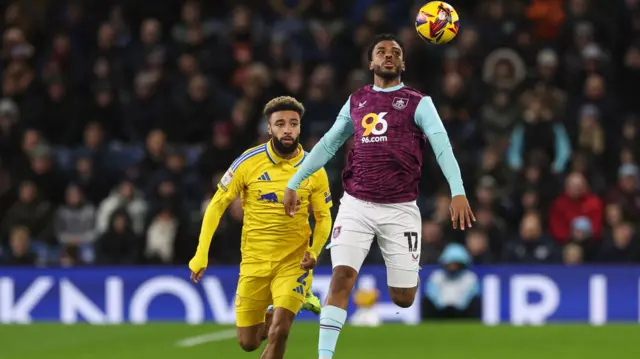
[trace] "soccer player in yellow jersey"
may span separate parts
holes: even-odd
[[[261,358],[266,359],[283,358],[288,334],[294,318],[305,302],[305,297],[310,289],[312,277],[311,271],[317,263],[317,257],[327,240],[332,226],[330,210],[332,203],[327,174],[324,169],[320,169],[301,184],[297,191],[300,210],[291,218],[282,211],[283,188],[307,156],[299,144],[300,126],[305,107],[292,97],[278,97],[266,104],[264,110],[271,139],[268,143],[250,149],[235,160],[218,185],[218,189],[205,212],[197,250],[189,265],[192,280],[197,283],[202,277],[207,266],[208,254],[211,240],[222,214],[233,199],[240,195],[244,211],[244,218],[241,242],[242,259],[235,303],[239,345],[246,351],[256,350],[264,339],[269,339]],[[309,205],[311,205],[316,223],[311,247],[309,239],[312,233],[309,222]],[[273,314],[266,315],[267,309],[273,303]]]

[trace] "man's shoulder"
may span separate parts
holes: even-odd
[[[352,109],[354,105],[358,106],[366,103],[368,97],[374,94],[375,92],[372,85],[367,85],[360,88],[355,91],[349,96],[348,103]]]
[[[230,167],[229,170],[233,172],[236,172],[241,169],[250,168],[252,164],[256,164],[266,160],[267,158],[267,145],[266,143],[251,148],[247,150],[234,161]]]
[[[428,95],[416,89],[411,87],[406,86],[399,90],[399,92],[400,92],[407,96],[411,97],[412,98],[422,99],[424,97],[428,97]]]

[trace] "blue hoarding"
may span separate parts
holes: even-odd
[[[23,323],[46,321],[70,323],[87,322],[98,324],[115,324],[124,322],[141,323],[152,321],[178,321],[190,323],[211,322],[233,324],[235,320],[234,301],[238,270],[232,267],[210,268],[200,285],[190,284],[187,268],[87,268],[65,269],[14,269],[0,268],[0,323]],[[488,324],[508,323],[519,324],[543,324],[551,322],[589,322],[595,324],[625,321],[638,322],[640,305],[640,267],[519,267],[503,266],[475,268],[482,286],[483,321]],[[380,289],[381,296],[376,309],[383,321],[398,321],[413,325],[420,320],[420,300],[407,310],[396,307],[391,301],[386,289],[386,273],[383,266],[364,267],[358,281],[359,287]],[[329,286],[330,268],[319,268],[314,275],[313,289],[323,300]],[[432,268],[426,268],[421,272],[422,284],[426,283]],[[313,319],[311,314],[301,313],[299,320]],[[352,316],[357,308],[349,307],[349,312]]]

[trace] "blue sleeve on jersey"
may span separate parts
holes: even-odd
[[[465,194],[460,168],[455,157],[445,128],[430,97],[424,96],[416,108],[415,121],[418,126],[426,134],[429,141],[434,152],[438,163],[450,187],[452,197]]]
[[[348,138],[353,135],[354,129],[350,113],[350,98],[349,98],[338,115],[336,121],[329,131],[323,136],[310,152],[298,170],[288,183],[287,188],[295,190],[298,188],[301,182],[323,167],[335,154]]]
[[[415,122],[422,131],[428,136],[438,133],[446,133],[446,131],[433,102],[431,98],[426,96],[421,99],[416,109],[415,116]]]

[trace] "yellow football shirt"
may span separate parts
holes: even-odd
[[[271,141],[248,150],[235,160],[218,185],[218,189],[205,213],[197,252],[189,267],[194,271],[206,267],[210,242],[224,211],[231,201],[240,195],[244,212],[241,248],[242,257],[270,261],[279,261],[291,254],[306,249],[317,256],[325,243],[331,230],[331,214],[332,200],[326,171],[321,169],[305,180],[297,191],[301,204],[300,209],[292,218],[286,215],[282,203],[285,186],[307,156],[300,145],[297,157],[290,159],[285,159],[278,156],[272,146]],[[309,204],[311,204],[316,222],[313,238],[313,248],[308,247],[311,233],[309,221]]]

